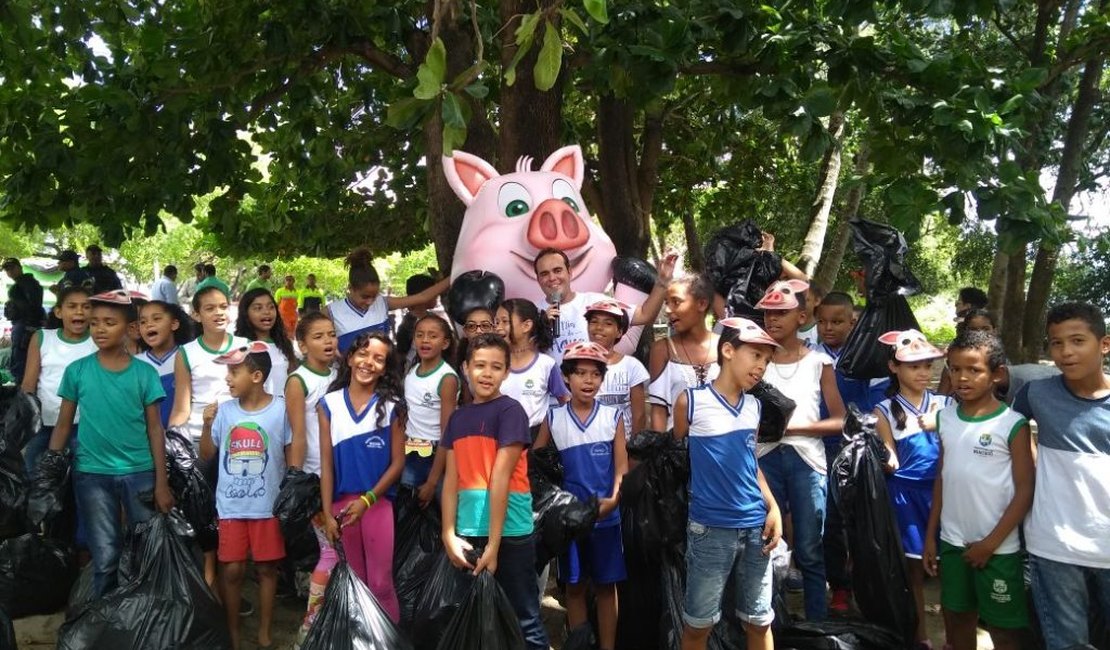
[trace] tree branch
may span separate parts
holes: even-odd
[[[713,61],[704,61],[681,67],[680,72],[688,74],[703,74],[729,76],[750,76],[762,70],[761,66],[755,63],[748,63]]]
[[[414,68],[396,56],[381,49],[368,40],[354,42],[350,48],[350,52],[360,57],[375,67],[400,79],[411,78],[415,73]]]

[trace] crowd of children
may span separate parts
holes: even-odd
[[[976,625],[986,625],[996,648],[1019,648],[1029,620],[1023,572],[1028,554],[1032,599],[1049,649],[1087,644],[1087,617],[1093,606],[1110,615],[1110,383],[1102,365],[1110,344],[1102,314],[1093,306],[1069,303],[1052,308],[1047,319],[1047,350],[1061,375],[1013,383],[990,313],[963,303],[957,339],[943,352],[916,330],[883,333],[873,344],[890,347],[889,378],[851,380],[835,364],[857,320],[853,298],[840,292],[821,295],[798,278],[775,281],[757,305],[764,322],[725,317],[713,330],[707,320],[715,298],[710,282],[694,274],[667,283],[663,304],[670,335],[651,344],[648,365],[614,350],[643,310],[602,297],[577,307],[584,340],[555,343],[545,305],[517,298],[473,309],[455,326],[428,308],[448,283],[431,281],[408,297],[384,297],[367,252],[351,254],[347,297],[300,318],[291,332],[280,301],[263,286],[244,293],[232,335],[227,288],[211,283],[192,295],[191,313],[120,290],[94,295],[79,286],[62,288],[54,311],[62,326],[41,332],[31,341],[23,387],[42,401],[43,428],[25,449],[28,469],[44,454],[73,449],[80,542],[91,556],[96,595],[115,586],[123,528],[173,508],[164,462],[164,428],[179,427],[193,440],[216,492],[219,545],[206,551],[206,578],[223,601],[234,646],[239,647],[242,584],[249,559],[259,575],[260,647],[271,647],[274,598],[285,547],[272,507],[287,467],[319,475],[324,506],[312,523],[320,547],[300,636],[302,640],[316,619],[341,540],[347,561],[394,621],[402,610],[393,584],[394,498],[401,484],[412,490],[422,506],[441,509],[443,550],[456,567],[493,573],[514,608],[528,648],[550,647],[542,620],[526,451],[553,444],[565,468],[564,489],[600,506],[595,530],[556,561],[570,628],[590,622],[588,593],[596,605],[597,648],[614,649],[619,611],[616,585],[626,578],[619,507],[629,437],[647,429],[670,431],[689,448],[690,474],[682,648],[705,648],[730,581],[749,648],[773,648],[770,553],[784,535],[790,539],[810,622],[848,612],[850,555],[829,489],[829,470],[840,446],[846,407],[876,414],[878,434],[887,450],[888,486],[919,615],[923,614],[925,577],[939,575],[947,642],[956,650],[976,648]],[[796,403],[781,441],[757,443],[762,404],[749,393],[762,380]],[[398,352],[386,329],[386,312],[409,305],[419,311],[407,322],[406,355]],[[921,615],[918,647],[930,647]]]

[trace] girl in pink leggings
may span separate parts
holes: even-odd
[[[383,333],[359,334],[341,361],[337,378],[317,407],[319,415],[320,471],[323,511],[324,534],[332,542],[341,537],[347,559],[356,575],[366,584],[394,621],[399,621],[399,607],[392,576],[394,541],[392,498],[394,487],[404,468],[405,402],[402,393],[402,375],[390,341]],[[330,571],[338,560],[333,546],[322,544],[320,560],[315,572]],[[310,610],[309,619],[316,613]]]

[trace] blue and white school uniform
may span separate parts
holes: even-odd
[[[951,398],[926,390],[920,404],[915,405],[899,394],[880,403],[876,408],[887,421],[894,439],[899,468],[888,479],[888,487],[902,538],[904,552],[907,557],[920,559],[923,552],[927,525],[932,502],[933,485],[940,456],[940,439],[936,433],[922,430],[917,417],[942,409],[951,403]],[[891,410],[892,402],[898,402],[905,414],[905,429],[899,429]]]
[[[595,402],[591,412],[585,420],[580,420],[569,403],[553,407],[547,415],[548,426],[564,467],[564,488],[584,503],[591,498],[604,499],[612,495],[615,470],[614,441],[622,415],[618,409]],[[587,540],[572,543],[570,550],[559,559],[559,575],[570,584],[578,584],[588,578],[595,584],[614,584],[627,578],[623,555],[619,509],[615,509],[596,523],[595,528]]]
[[[165,355],[160,357],[150,350],[137,354],[136,358],[152,366],[158,373],[161,385],[167,397],[160,403],[160,417],[163,428],[167,427],[169,418],[173,408],[175,395],[175,378],[174,374],[176,354],[179,347],[175,346]]]
[[[365,311],[360,310],[347,298],[331,302],[327,307],[334,325],[338,339],[338,345],[340,353],[345,353],[357,337],[363,333],[375,331],[389,333],[387,297],[380,294]]]
[[[709,384],[687,389],[688,444],[690,456],[690,504],[687,531],[687,583],[683,606],[683,621],[694,627],[709,627],[720,619],[721,603],[726,580],[733,581],[736,611],[741,620],[756,625],[769,625],[774,617],[771,601],[772,578],[769,557],[763,553],[762,529],[767,515],[767,507],[758,483],[757,434],[762,407],[760,401],[744,393],[734,405]]]
[[[395,402],[391,400],[385,403],[384,415],[379,418],[378,405],[382,398],[376,392],[362,411],[356,413],[350,399],[348,387],[325,394],[318,407],[329,421],[333,456],[334,482],[333,499],[345,495],[360,495],[373,488],[391,463],[392,423],[396,417]],[[395,487],[391,487],[385,496],[391,498],[395,495]]]
[[[536,352],[532,362],[526,367],[519,369],[510,368],[510,372],[501,385],[500,390],[501,394],[511,397],[521,404],[529,418],[529,426],[536,431],[547,415],[553,398],[556,403],[569,395],[563,376],[554,358],[544,353]]]

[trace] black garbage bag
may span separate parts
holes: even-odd
[[[434,503],[422,509],[412,489],[402,485],[394,502],[396,523],[393,565],[394,585],[399,601],[402,628],[410,629],[413,622],[417,602],[424,590],[435,562],[444,552],[441,540],[441,525],[439,511]]]
[[[177,509],[192,528],[197,542],[201,549],[205,551],[215,550],[217,543],[218,520],[216,512],[214,488],[205,477],[195,450],[188,435],[175,428],[170,428],[165,431],[165,449],[168,483],[175,500]]]
[[[323,603],[302,646],[302,650],[411,650],[412,645],[404,636],[365,584],[355,575],[344,557],[341,543],[337,543],[335,548],[341,559],[332,572],[325,593]]]
[[[863,219],[854,219],[849,222],[853,239],[853,247],[863,266],[865,284],[868,302],[894,295],[910,296],[920,292],[921,286],[917,279],[905,264],[909,248],[904,236],[892,226]]]
[[[473,582],[465,600],[452,617],[436,650],[525,650],[526,646],[513,606],[491,573],[484,571]]]
[[[25,515],[28,486],[25,473],[23,456],[17,452],[10,451],[0,454],[0,539],[4,539],[17,536],[25,531]]]
[[[505,296],[505,286],[503,280],[497,275],[491,272],[482,270],[474,270],[463,273],[453,280],[447,294],[447,306],[448,314],[454,322],[461,325],[469,312],[477,308],[482,308],[493,311],[499,303],[503,301]]]
[[[685,587],[685,565],[664,560],[660,568],[663,602],[659,628],[660,648],[680,648],[682,635],[683,625],[682,617]]]
[[[845,421],[844,433],[848,440],[834,461],[831,474],[836,504],[840,511],[853,557],[851,574],[853,591],[858,606],[865,620],[893,631],[909,645],[913,641],[917,623],[917,613],[906,572],[900,536],[890,501],[883,469],[885,449],[875,431],[875,416],[862,414],[852,405]]]
[[[536,550],[536,564],[538,572],[551,560],[567,552],[572,542],[587,538],[593,530],[598,518],[599,508],[598,498],[591,496],[587,502],[583,502],[568,491],[539,477],[530,478],[532,497],[534,527],[538,535]]]
[[[639,528],[639,520],[627,502],[621,500],[621,515],[622,539],[627,579],[617,584],[620,613],[617,622],[616,650],[662,650],[658,627],[645,622],[662,620],[663,582],[659,563],[648,559],[643,547],[643,536]]]
[[[638,258],[626,256],[618,256],[613,259],[611,266],[614,283],[627,285],[643,293],[650,293],[657,280],[658,274],[656,269],[645,261]]]
[[[0,409],[3,413],[0,423],[0,455],[10,452],[15,455],[19,455],[24,447],[41,428],[41,407],[37,397],[24,392],[17,387],[0,387]]]
[[[31,533],[22,535],[0,542],[0,605],[12,618],[55,613],[65,606],[71,586],[76,577],[76,569],[72,549],[62,542]]]
[[[72,465],[72,458],[69,449],[58,451],[48,451],[42,455],[36,467],[30,486],[27,505],[27,518],[32,530],[48,529],[53,527],[66,508],[70,484]]]
[[[643,431],[631,437],[627,445],[629,457],[638,461],[637,465],[625,475],[621,489],[621,501],[629,507],[622,512],[634,518],[645,558],[650,562],[659,562],[667,558],[677,562],[681,559],[685,543],[685,531],[688,513],[688,499],[689,463],[688,452],[683,442],[677,440],[668,432]]]
[[[141,549],[137,554],[138,570],[133,580],[125,582],[102,598],[89,603],[77,616],[63,624],[58,635],[57,650],[81,650],[89,648],[172,648],[179,650],[226,649],[230,644],[224,609],[216,600],[204,580],[198,557],[189,549],[191,528],[178,514],[158,514],[135,528]]]
[[[413,617],[412,639],[416,650],[436,650],[449,625],[475,579],[469,570],[455,568],[444,552],[438,556],[429,574],[424,590],[417,603]],[[476,552],[468,554],[468,561],[476,561],[479,556]]]
[[[762,405],[760,421],[757,438],[760,443],[777,442],[784,437],[787,425],[796,407],[796,403],[772,385],[764,381],[761,381],[751,389],[750,394],[758,399]]]
[[[910,647],[898,635],[883,627],[860,621],[849,621],[828,620],[821,622],[810,622],[802,621],[775,631],[775,647],[785,650],[887,650]]]
[[[855,326],[852,330],[837,361],[837,369],[849,378],[863,380],[887,377],[889,373],[888,362],[891,357],[891,348],[878,342],[879,337],[887,332],[921,328],[904,296],[894,294],[868,302]]]
[[[70,590],[66,606],[66,616],[67,620],[76,617],[85,606],[94,600],[93,591],[93,566],[91,562],[81,569],[75,582]]]
[[[539,448],[533,447],[528,450],[528,472],[530,480],[541,479],[556,485],[561,485],[564,479],[564,470],[559,452],[554,445],[548,445]]]
[[[14,627],[11,619],[3,608],[0,606],[0,650],[17,650]]]
[[[780,277],[782,271],[781,258],[777,253],[758,250],[762,245],[762,231],[750,219],[718,230],[709,241],[705,248],[706,272],[718,293],[726,298],[729,316],[749,317],[762,325],[762,312],[753,308],[770,285]]]
[[[272,512],[278,519],[286,549],[286,558],[296,570],[311,571],[316,565],[319,559],[319,544],[311,522],[313,517],[322,510],[322,505],[319,476],[296,469],[291,468],[286,471]]]
[[[848,338],[838,359],[837,369],[851,379],[872,379],[888,376],[889,347],[877,343],[877,338],[886,332],[920,328],[905,298],[920,291],[920,284],[904,263],[909,248],[902,234],[891,226],[860,219],[849,222],[853,235],[853,246],[864,268],[867,302],[864,310]]]

